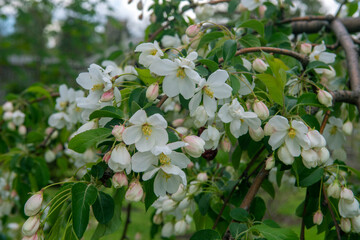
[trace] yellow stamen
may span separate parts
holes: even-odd
[[[150,125],[146,124],[145,123],[142,127],[142,131],[145,136],[151,136],[152,132],[152,129]],[[148,139],[148,137],[145,138]]]
[[[293,139],[296,135],[296,130],[292,128],[290,128],[288,134],[289,137]]]
[[[214,92],[207,86],[204,86],[203,91],[204,89],[205,94],[209,96],[211,98],[215,97],[214,96]]]
[[[60,102],[60,107],[62,108],[66,108],[66,107],[68,103],[67,101],[63,102]]]
[[[163,173],[165,177],[166,182],[167,180],[172,176],[164,172]]]
[[[154,49],[150,51],[150,54],[154,56],[157,54],[157,50],[155,49]]]
[[[75,110],[77,112],[81,112],[82,109],[80,107],[76,107]]]
[[[159,156],[159,160],[162,165],[167,165],[171,163],[171,159],[166,155],[163,153],[162,152]]]
[[[104,86],[103,84],[94,84],[91,90],[95,91],[97,90],[101,90],[105,87]]]
[[[315,60],[319,60],[320,56],[318,55],[316,55],[314,56]]]
[[[185,78],[186,74],[185,73],[184,68],[179,68],[176,75],[178,78],[183,78],[181,79]]]
[[[331,136],[332,135],[335,135],[337,131],[337,126],[333,126],[330,131]]]

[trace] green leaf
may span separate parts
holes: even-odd
[[[229,14],[233,14],[235,11],[237,7],[240,2],[239,0],[231,0],[228,5],[228,12]]]
[[[328,64],[325,63],[320,61],[312,61],[314,62],[310,62],[307,66],[306,68],[306,72],[307,72],[313,69],[318,68],[323,68],[330,69],[328,65]]]
[[[247,228],[246,224],[234,222],[231,222],[230,226],[229,227],[230,232],[232,236],[236,239],[241,239],[239,238],[241,234],[241,233],[247,230]]]
[[[233,166],[236,170],[239,168],[242,152],[242,149],[239,144],[235,149],[235,150],[232,154],[231,159]]]
[[[123,54],[123,51],[122,50],[118,50],[113,52],[105,59],[111,60],[114,60]]]
[[[92,206],[94,215],[98,222],[102,224],[105,224],[111,220],[114,214],[114,202],[113,198],[109,195],[101,191],[100,191],[95,202]]]
[[[229,60],[234,57],[235,54],[237,49],[237,44],[235,40],[228,40],[224,43],[223,48],[223,57],[225,62]]]
[[[198,48],[199,49],[204,45],[212,41],[222,37],[224,36],[224,33],[223,32],[219,32],[215,31],[217,32],[211,32],[204,35],[201,39],[199,43]]]
[[[322,168],[318,168],[310,173],[310,174],[305,177],[300,177],[299,184],[303,187],[307,187],[312,185],[317,182],[322,178],[324,171],[324,169]]]
[[[90,205],[94,204],[96,200],[97,196],[97,188],[92,185],[87,185],[84,183],[77,183],[72,186],[71,193],[72,191],[72,205],[73,223],[73,227],[74,231],[78,238],[82,237],[87,227],[89,220]]]
[[[283,106],[284,102],[283,103],[284,99],[283,95],[284,93],[284,83],[281,79],[273,77],[272,75],[263,73],[264,74],[257,74],[256,77],[262,81],[266,86],[268,89],[270,96],[272,99],[274,101],[282,106]]]
[[[323,105],[318,101],[317,96],[315,93],[312,93],[308,92],[310,93],[305,93],[300,96],[297,101],[298,106],[299,105],[312,106],[323,107]]]
[[[148,210],[150,206],[154,203],[157,198],[157,197],[154,192],[154,179],[156,178],[153,178],[149,180],[144,182],[143,184],[145,193],[145,207],[146,211]]]
[[[266,205],[264,201],[261,197],[255,197],[251,204],[249,211],[254,217],[256,221],[261,221],[265,214],[266,210]]]
[[[248,34],[246,35],[239,40],[239,42],[240,42],[242,46],[247,47],[257,47],[261,46],[260,40],[255,36],[250,34]]]
[[[31,86],[25,90],[27,91],[25,92],[29,92],[34,93],[39,95],[37,96],[44,96],[48,98],[50,100],[52,100],[50,93],[44,88],[40,86]]]
[[[274,200],[275,194],[275,190],[273,185],[269,180],[265,179],[262,184],[261,186]]]
[[[145,69],[135,68],[138,74],[139,79],[146,85],[148,86],[152,84],[153,83],[155,83],[158,79],[153,77],[151,74],[149,69]]]
[[[245,209],[241,208],[236,208],[231,210],[230,215],[233,219],[240,222],[244,222],[248,220],[249,216],[249,214]]]
[[[124,116],[123,112],[118,108],[113,106],[106,106],[99,110],[97,110],[95,111],[90,114],[89,119],[91,120],[95,118],[108,117],[113,118],[122,119]]]
[[[358,1],[354,1],[350,3],[347,3],[347,8],[348,14],[347,12],[348,17],[351,17],[352,16],[357,12],[359,4]]]
[[[208,194],[203,194],[200,199],[198,204],[199,206],[199,210],[201,214],[205,216],[207,213],[210,205],[211,195],[212,194],[206,193]]]
[[[312,128],[314,128],[319,131],[320,129],[320,125],[318,121],[314,115],[310,115],[306,114],[307,115],[302,115],[301,117],[306,123],[308,125]]]
[[[94,129],[88,130],[79,134],[78,134],[70,140],[68,147],[73,150],[79,153],[83,153],[89,148],[93,146],[98,142],[106,138],[110,135],[112,130],[107,128],[97,128],[99,129]]]
[[[253,230],[255,230],[261,233],[265,239],[266,238],[268,240],[298,240],[298,236],[292,230],[284,228],[274,228],[269,226],[265,224],[259,224],[261,225],[256,225],[251,228]]]
[[[230,81],[232,89],[232,93],[235,95],[237,94],[240,88],[240,80],[235,76],[231,74],[230,77]]]
[[[205,229],[197,232],[189,239],[192,240],[221,240],[221,237],[217,231],[209,229]]]
[[[262,36],[264,36],[264,24],[261,22],[257,20],[254,19],[248,20],[244,22],[243,22],[236,27],[250,28],[256,31]]]
[[[196,62],[198,62],[202,64],[207,66],[210,71],[213,72],[217,70],[219,68],[218,63],[215,62],[215,61],[207,59],[201,59]]]
[[[38,132],[32,131],[33,132],[29,132],[26,136],[26,143],[39,143],[43,141],[44,139],[44,134]]]

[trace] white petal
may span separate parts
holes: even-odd
[[[132,170],[135,172],[142,172],[146,171],[153,165],[157,165],[158,160],[156,156],[155,156],[150,152],[136,152],[132,157]]]
[[[284,141],[285,136],[286,138],[287,132],[285,131],[279,131],[274,133],[270,136],[269,143],[272,147],[272,149],[273,151],[281,146]]]
[[[284,130],[289,129],[290,125],[289,127],[288,121],[285,117],[277,115],[270,119],[268,123],[274,127],[277,131],[281,131]]]
[[[180,92],[179,83],[175,75],[169,75],[164,78],[162,87],[165,94],[170,97],[174,97],[177,96]]]
[[[189,107],[190,113],[193,113],[200,104],[202,97],[202,91],[200,91],[196,93],[191,99],[189,103]]]
[[[181,177],[182,180],[184,185],[188,184],[186,182],[186,176],[184,172],[178,167],[174,165],[169,164],[171,165],[166,165],[161,167],[161,168],[165,173],[173,175],[177,175]]]
[[[209,76],[207,82],[210,86],[213,83],[225,83],[225,82],[229,77],[229,75],[227,71],[218,69],[219,70],[217,70]]]
[[[165,187],[166,182],[164,178],[165,178],[163,173],[160,171],[158,175],[155,177],[154,184],[154,192],[156,196],[165,196],[166,194],[166,185]],[[144,177],[143,178],[144,180]]]
[[[211,86],[211,90],[214,92],[214,96],[219,99],[229,98],[231,95],[232,89],[229,85],[225,84],[220,85],[222,86],[216,87]]]
[[[179,89],[181,94],[185,99],[189,99],[189,98],[193,97],[195,89],[195,83],[190,80],[189,78],[185,77],[184,79],[179,82]],[[173,86],[172,86],[173,88],[175,87]]]
[[[175,142],[167,144],[168,147],[172,150],[178,149],[179,148],[184,147],[188,145],[189,144],[181,141],[176,141],[178,142]]]
[[[185,58],[192,61],[196,60],[198,56],[197,52],[193,51],[195,52],[191,52],[190,54],[187,54],[189,55]]]
[[[163,154],[167,155],[171,154],[172,150],[166,145],[164,146],[155,146],[155,147],[151,149],[152,154],[156,156],[160,155],[161,153],[165,153]]]
[[[155,146],[155,140],[156,140],[153,134],[150,136],[145,136],[143,135],[135,144],[137,150],[141,152],[151,151],[150,150]]]
[[[168,142],[168,134],[166,130],[162,128],[154,127],[152,127],[152,132],[151,137],[155,139],[155,145],[157,145],[162,146],[167,144]]]
[[[76,80],[76,81],[81,87],[85,89],[90,90],[93,86],[90,75],[88,72],[83,72],[85,73],[80,73]]]
[[[174,75],[174,72],[176,75],[176,71],[178,67],[178,65],[174,62],[170,60],[166,59],[158,59],[149,66],[150,71],[156,74],[161,76]]]
[[[237,119],[235,119],[231,121],[230,126],[230,131],[233,135],[234,137],[238,138],[241,134],[240,129],[241,125],[241,121]]]
[[[205,94],[204,95],[203,99],[204,105],[204,107],[207,113],[210,118],[215,116],[215,113],[217,109],[217,103],[215,99],[213,98],[211,98]]]
[[[154,175],[155,174],[160,170],[160,168],[156,168],[152,170],[144,173],[142,177],[143,180],[146,181],[152,178]]]
[[[134,125],[136,126],[131,126],[125,129],[122,136],[123,137],[123,141],[128,145],[132,144],[140,140],[142,133],[141,126],[138,126]]]
[[[138,125],[142,125],[146,123],[147,119],[147,116],[145,111],[141,109],[142,110],[138,110],[129,120],[130,123]]]
[[[167,128],[167,123],[163,116],[157,113],[155,114],[154,114],[147,119],[147,121],[150,125],[158,127]]]
[[[322,52],[319,57],[319,61],[321,61],[327,64],[333,63],[335,61],[336,55],[336,54],[326,52]]]
[[[285,140],[286,146],[291,155],[295,157],[299,156],[301,152],[300,145],[296,142],[294,138],[286,137]]]
[[[220,118],[224,123],[228,123],[232,121],[233,119],[229,113],[229,104],[224,104],[220,109],[218,113],[218,115]]]
[[[190,163],[190,160],[182,153],[175,152],[173,151],[169,156],[171,160],[171,164],[175,165],[181,168],[186,168],[189,163]]]

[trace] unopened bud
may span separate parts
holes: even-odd
[[[15,109],[14,108],[12,102],[5,102],[2,107],[5,112],[8,112],[6,111],[11,112]]]
[[[348,121],[343,125],[342,129],[343,131],[346,135],[351,135],[353,130],[353,126],[352,122]]]
[[[4,122],[5,121],[7,121],[12,120],[13,114],[12,112],[8,111],[6,111],[3,115]]]
[[[7,125],[8,129],[14,131],[16,130],[16,125],[12,122],[8,122]]]
[[[190,204],[190,200],[189,197],[187,197],[183,199],[179,204],[178,209],[183,210],[187,208]]]
[[[108,163],[111,157],[111,155],[112,151],[107,151],[109,152],[105,153],[102,160],[106,163]]]
[[[319,89],[321,90],[318,91],[317,97],[320,103],[326,106],[327,107],[328,107],[332,106],[332,102],[333,98],[331,94],[328,92],[324,90]]]
[[[341,230],[345,232],[345,233],[349,233],[351,230],[351,224],[350,219],[346,218],[341,218],[340,222],[340,226]]]
[[[198,46],[200,42],[202,36],[201,35],[203,34],[199,34],[197,35],[193,38],[190,39],[191,47],[192,49],[196,49]]]
[[[39,238],[37,233],[35,233],[35,234],[29,237],[25,236],[21,239],[23,240],[38,240]]]
[[[323,220],[323,215],[320,209],[314,214],[313,219],[313,223],[317,225],[321,225],[321,224]]]
[[[266,159],[265,166],[265,170],[271,170],[275,165],[275,160],[273,155],[272,155]]]
[[[310,54],[312,49],[312,45],[308,43],[304,43],[300,45],[300,52],[304,54]]]
[[[289,151],[285,145],[283,145],[283,146],[279,148],[278,153],[277,153],[279,158],[283,163],[287,165],[291,165],[294,161],[294,157],[291,155]]]
[[[253,109],[254,111],[258,116],[261,120],[264,120],[268,118],[269,116],[269,110],[267,106],[261,101],[257,100],[255,100],[255,103],[253,105]]]
[[[195,25],[190,25],[186,30],[186,35],[190,38],[194,38],[200,31],[200,27],[201,26],[197,25],[193,24]]]
[[[163,219],[162,215],[160,214],[155,214],[153,217],[153,223],[159,225],[162,223]]]
[[[220,143],[220,145],[221,147],[224,152],[230,152],[231,148],[231,143],[228,137],[224,136]]]
[[[104,93],[103,93],[100,99],[101,102],[106,102],[111,101],[114,97],[114,93],[113,89],[112,89],[108,91]]]
[[[175,200],[169,199],[167,199],[163,202],[162,207],[163,211],[168,212],[174,210],[176,208],[177,202],[173,201]]]
[[[176,119],[172,121],[172,126],[174,127],[178,127],[182,125],[184,123],[185,119],[181,118],[177,119]]]
[[[327,195],[330,197],[336,198],[336,199],[340,197],[341,189],[341,187],[338,181],[336,180],[334,181],[328,186],[327,191]]]
[[[327,163],[327,161],[328,161],[330,157],[330,153],[326,147],[322,147],[322,148],[316,151],[318,156],[318,165],[321,165]]]
[[[46,151],[44,157],[46,162],[49,163],[53,162],[56,158],[56,154],[51,150],[50,149]]]
[[[22,232],[24,236],[30,237],[34,235],[38,230],[40,225],[40,221],[39,216],[30,216],[25,222],[22,228]]]
[[[112,135],[116,138],[117,141],[121,141],[123,140],[122,135],[125,129],[126,128],[122,125],[115,125],[112,131]]]
[[[115,188],[120,188],[124,186],[128,186],[128,180],[126,174],[123,172],[117,172],[119,173],[115,173],[112,178],[112,183]]]
[[[141,13],[138,17],[139,20],[142,20],[143,18],[143,13]]]
[[[43,193],[44,192],[40,191],[29,198],[25,204],[24,209],[25,215],[28,216],[33,216],[37,214],[40,211],[43,200]]]
[[[25,136],[27,132],[27,128],[23,125],[21,125],[20,127],[19,125],[18,132],[19,134],[23,136]]]
[[[184,147],[185,152],[189,154],[191,156],[196,158],[200,157],[205,150],[204,149],[205,141],[201,138],[197,136],[195,136],[191,135],[193,136],[188,136],[183,139],[184,142],[189,144],[188,145]]]
[[[194,167],[194,163],[192,162],[190,162],[187,166],[188,169],[190,169]]]
[[[185,127],[178,127],[175,129],[178,134],[182,135],[186,135],[187,134],[189,129]]]
[[[149,99],[147,100],[151,102],[153,101],[158,97],[159,93],[159,85],[157,82],[152,84],[147,88],[146,94],[146,98]]]
[[[186,194],[186,191],[184,185],[182,184],[180,184],[178,189],[177,192],[176,192],[173,194],[171,196],[172,199],[179,202],[180,200],[181,202],[182,198],[183,200]]]
[[[264,18],[265,14],[265,13],[267,9],[265,5],[260,5],[259,8],[259,14],[260,18]]]
[[[264,127],[264,135],[269,136],[276,132],[276,130],[273,125],[272,125],[268,123],[266,123]]]
[[[143,189],[139,181],[139,180],[136,179],[131,182],[127,191],[125,195],[125,197],[128,201],[132,201],[137,202],[141,200],[143,196]]]
[[[351,203],[351,201],[352,203],[354,199],[354,195],[353,193],[350,189],[346,188],[343,188],[340,193],[340,197],[345,200]]]
[[[51,127],[47,127],[49,128],[46,128],[45,132],[46,136],[50,135],[51,133],[51,137],[50,137],[52,140],[57,138],[58,136],[58,131]]]
[[[168,223],[165,223],[161,230],[161,236],[167,238],[171,237],[173,235],[174,231],[174,227],[173,223],[169,222],[166,222]]]
[[[304,166],[307,168],[313,168],[317,166],[318,159],[318,155],[317,154],[313,149],[309,149],[307,150],[303,149],[301,152],[301,154]]]
[[[176,223],[174,227],[174,231],[175,235],[182,235],[186,233],[187,225],[185,221],[186,220],[181,220],[177,222]]]
[[[249,128],[249,134],[252,139],[257,142],[263,139],[264,135],[264,132],[262,128],[260,127],[256,129],[255,130],[250,127]]]
[[[329,65],[330,69],[322,69],[322,74],[326,79],[330,80],[335,78],[336,76],[336,72],[334,68],[330,66]]]
[[[197,180],[201,182],[204,182],[208,180],[208,177],[206,173],[204,171],[203,173],[199,173],[197,176]]]
[[[256,71],[261,73],[266,71],[267,67],[266,63],[262,60],[258,58],[254,60],[252,64],[253,69]]]

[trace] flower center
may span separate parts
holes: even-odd
[[[60,102],[60,107],[62,108],[66,108],[68,102],[66,101],[64,102]]]
[[[163,153],[162,152],[159,156],[160,163],[163,165],[169,165],[171,163],[171,159],[166,155]]]
[[[292,128],[290,128],[288,134],[289,137],[293,139],[296,135],[296,130]]]
[[[204,86],[203,89],[206,95],[207,95],[211,98],[215,97],[214,96],[214,92],[207,86]]]
[[[337,126],[333,126],[330,131],[331,136],[332,135],[335,135],[337,131]]]
[[[80,107],[76,107],[75,110],[77,112],[81,112],[82,109]]]
[[[185,73],[184,68],[179,68],[176,75],[178,78],[183,78],[181,79],[185,78],[186,74]]]
[[[102,90],[104,87],[104,85],[102,84],[94,84],[91,90],[94,91],[98,90]]]
[[[319,60],[320,56],[318,55],[316,55],[314,56],[315,60]]]
[[[145,136],[147,136],[146,138],[147,140],[149,135],[150,137],[152,133],[152,129],[150,125],[146,124],[145,123],[142,127],[142,131]]]
[[[150,54],[154,56],[157,54],[157,50],[155,49],[154,49],[150,51]]]

